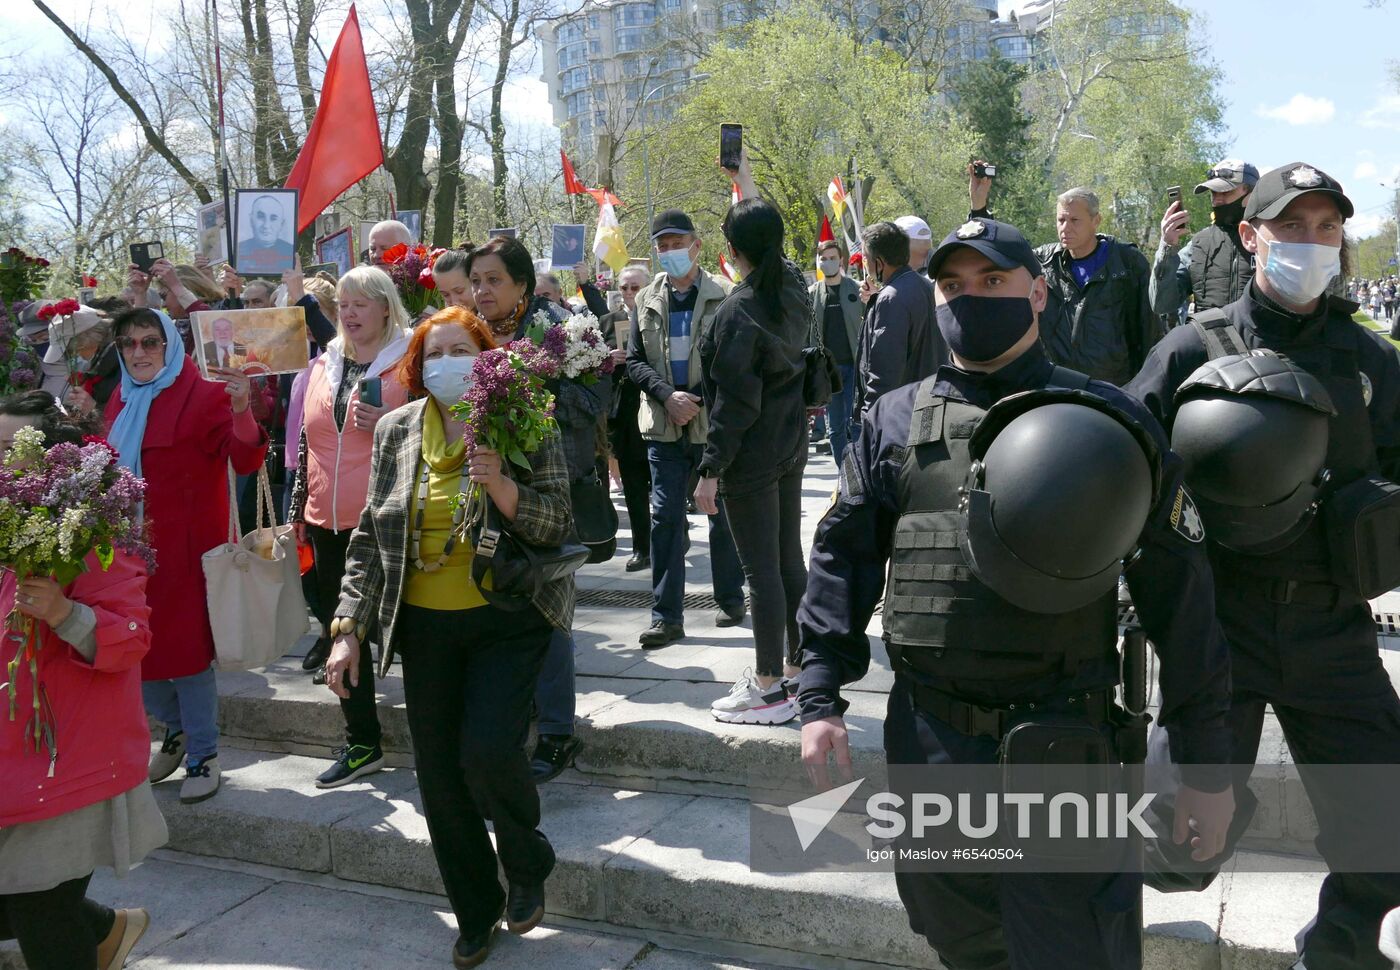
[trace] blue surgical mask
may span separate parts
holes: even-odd
[[[452,405],[459,401],[471,385],[472,379],[471,375],[476,359],[475,355],[438,358],[425,362],[423,369],[423,384],[435,399],[444,405]]]
[[[662,269],[673,281],[681,279],[688,275],[695,264],[688,248],[667,251],[659,253],[659,262]]]

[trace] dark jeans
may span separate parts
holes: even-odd
[[[925,937],[949,970],[1043,970],[1073,967],[1077,970],[1138,970],[1142,967],[1140,893],[1140,873],[946,873],[905,871],[896,866],[896,885],[913,931]],[[996,764],[998,743],[988,736],[968,736],[915,706],[904,678],[897,678],[889,696],[884,742],[888,765]],[[1065,716],[1069,713],[1053,701],[1042,706],[1046,715]]]
[[[685,503],[691,492],[692,476],[703,454],[703,446],[678,441],[674,442],[650,442],[649,449],[652,484],[652,548],[654,601],[652,620],[671,624],[683,624],[683,599],[685,583],[685,555],[689,547]],[[734,544],[724,504],[721,499],[718,514],[709,517],[710,556],[714,597],[720,607],[732,612],[743,606],[743,572]]]
[[[827,423],[830,430],[829,437],[833,458],[839,470],[845,449],[850,441],[850,424],[853,405],[857,391],[854,364],[837,365],[842,383],[842,390],[834,394],[827,406]]]
[[[86,898],[86,892],[91,879],[90,875],[62,883],[47,891],[0,896],[0,940],[17,940],[29,970],[97,970],[97,946],[111,931],[116,917],[112,910]]]
[[[314,572],[317,592],[317,615],[323,629],[328,629],[339,600],[339,590],[345,571],[347,549],[353,530],[336,531],[307,524],[308,539],[313,549],[316,565]],[[373,652],[365,643],[360,651],[358,686],[345,677],[350,696],[339,701],[345,719],[347,744],[374,747],[381,742],[381,728],[377,714]],[[373,629],[367,639],[375,637]]]
[[[497,856],[483,819],[492,819],[501,865],[509,882],[524,885],[542,884],[554,866],[554,851],[540,830],[540,801],[524,748],[534,690],[551,633],[549,622],[535,609],[510,614],[489,606],[463,611],[437,611],[402,604],[395,636],[402,662],[406,712],[412,740],[418,782],[433,851],[462,935],[481,934],[499,918],[505,895],[497,877]]]
[[[646,441],[642,438],[638,428],[639,388],[627,381],[621,386],[618,414],[610,423],[611,443],[614,456],[618,462],[634,553],[649,558],[651,551],[651,472]]]
[[[802,486],[805,461],[774,482],[756,491],[725,495],[725,504],[737,550],[750,589],[752,620],[757,662],[756,671],[759,676],[782,676],[785,656],[795,666],[799,639],[796,615],[806,588],[807,577],[801,539]]]

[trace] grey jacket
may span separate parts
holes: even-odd
[[[842,310],[847,337],[853,359],[859,345],[865,307],[859,296],[860,288],[849,276],[843,275],[838,286],[840,306]],[[808,287],[812,318],[806,345],[812,347],[822,345],[825,323],[825,308],[830,288],[826,281],[818,281]]]
[[[880,396],[892,390],[930,377],[949,356],[935,321],[933,285],[928,278],[916,273],[907,266],[902,266],[891,275],[873,302],[861,331],[856,357],[859,392],[856,409],[857,415],[869,409]]]

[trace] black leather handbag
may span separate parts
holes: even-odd
[[[472,534],[474,553],[471,568],[472,579],[487,601],[501,610],[520,611],[528,608],[541,589],[576,572],[589,558],[590,549],[572,536],[559,546],[538,546],[525,542],[515,535],[488,497],[482,496],[485,506]]]
[[[834,394],[842,390],[842,381],[833,356],[822,344],[804,349],[802,353],[804,366],[803,395],[804,403],[807,408],[818,408],[827,406]]]
[[[589,551],[587,562],[591,564],[606,562],[614,556],[616,549],[616,538],[619,525],[619,516],[606,489],[595,472],[574,481],[570,487],[573,516],[578,539]]]

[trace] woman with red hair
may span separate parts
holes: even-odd
[[[397,372],[409,395],[426,395],[381,418],[374,439],[367,504],[350,541],[326,683],[344,697],[343,675],[356,684],[365,632],[376,623],[382,635],[381,674],[397,649],[401,655],[406,709],[422,801],[436,860],[460,929],[452,960],[459,969],[483,962],[503,914],[512,933],[527,933],[544,916],[544,882],[556,858],[539,826],[540,802],[523,746],[536,684],[552,630],[570,628],[575,596],[572,576],[544,586],[524,612],[505,612],[488,603],[471,578],[472,547],[462,534],[462,500],[473,485],[480,485],[519,540],[541,546],[562,544],[572,529],[568,476],[557,433],[528,456],[531,469],[507,468],[498,453],[481,447],[467,453],[461,423],[450,410],[468,388],[475,356],[496,346],[486,323],[463,307],[450,307],[417,327]],[[497,859],[483,818],[491,818],[509,891],[503,892],[497,878]]]

